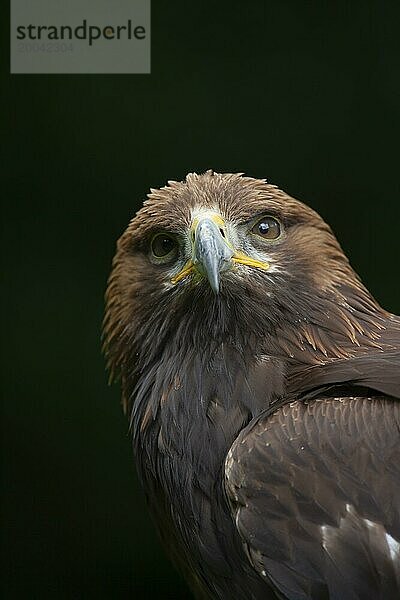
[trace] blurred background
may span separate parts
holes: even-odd
[[[2,114],[3,165],[2,300],[2,478],[3,596],[7,598],[73,599],[84,598],[186,598],[190,595],[162,553],[136,479],[126,421],[120,407],[118,386],[108,387],[100,345],[103,297],[116,240],[152,187],[163,186],[168,179],[182,179],[188,171],[201,172],[209,168],[266,178],[315,208],[330,223],[365,284],[388,310],[400,313],[399,274],[399,194],[400,82],[399,2],[321,2],[313,3],[284,0],[241,2],[164,2],[152,1],[152,75],[34,75],[7,76],[2,91],[8,110]],[[8,19],[2,21],[2,41],[8,41]],[[6,49],[1,58],[4,74],[9,70]]]

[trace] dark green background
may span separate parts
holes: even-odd
[[[152,74],[147,76],[8,76],[3,88],[8,110],[2,115],[5,176],[3,180],[3,361],[3,538],[5,551],[3,580],[5,598],[184,598],[188,594],[161,552],[135,478],[126,421],[119,407],[119,387],[107,387],[100,347],[103,295],[116,240],[150,188],[163,185],[167,179],[182,179],[188,171],[240,171],[268,179],[318,210],[334,229],[353,264],[375,296],[386,308],[399,313],[399,177],[400,101],[399,2],[302,2],[281,0],[270,2],[154,2],[152,13]],[[9,70],[6,48],[2,60],[4,71]],[[7,40],[7,18],[3,22],[3,40]]]

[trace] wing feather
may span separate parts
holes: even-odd
[[[313,598],[348,599],[392,599],[400,597],[400,564],[396,544],[400,544],[400,403],[391,398],[375,397],[331,398],[326,397],[302,402],[293,402],[255,420],[238,437],[227,456],[225,472],[226,490],[238,531],[248,552],[249,559],[262,578],[268,578],[282,596],[297,600]]]
[[[400,398],[400,350],[382,352],[371,352],[351,358],[339,359],[319,365],[315,365],[304,369],[294,370],[289,379],[289,393],[295,398],[303,393],[307,393],[307,398],[320,396],[323,389],[327,389],[331,386],[345,385],[350,382],[352,387],[358,386],[379,392],[386,395]]]

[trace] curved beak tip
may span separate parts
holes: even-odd
[[[216,269],[212,269],[207,273],[210,286],[214,293],[217,294],[219,293],[220,283],[220,275],[218,267]]]
[[[221,233],[219,227],[210,219],[204,219],[198,223],[195,234],[194,255],[193,262],[201,273],[206,276],[214,293],[218,294],[220,289],[220,273],[230,265],[233,254],[233,250],[229,247]]]

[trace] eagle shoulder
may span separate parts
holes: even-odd
[[[400,489],[400,403],[391,397],[365,397],[323,397],[304,402],[297,401],[284,405],[272,414],[266,413],[253,420],[232,445],[225,462],[225,487],[235,524],[253,568],[284,597],[300,599],[319,598],[355,599],[360,598],[400,598],[400,505],[398,501]]]

